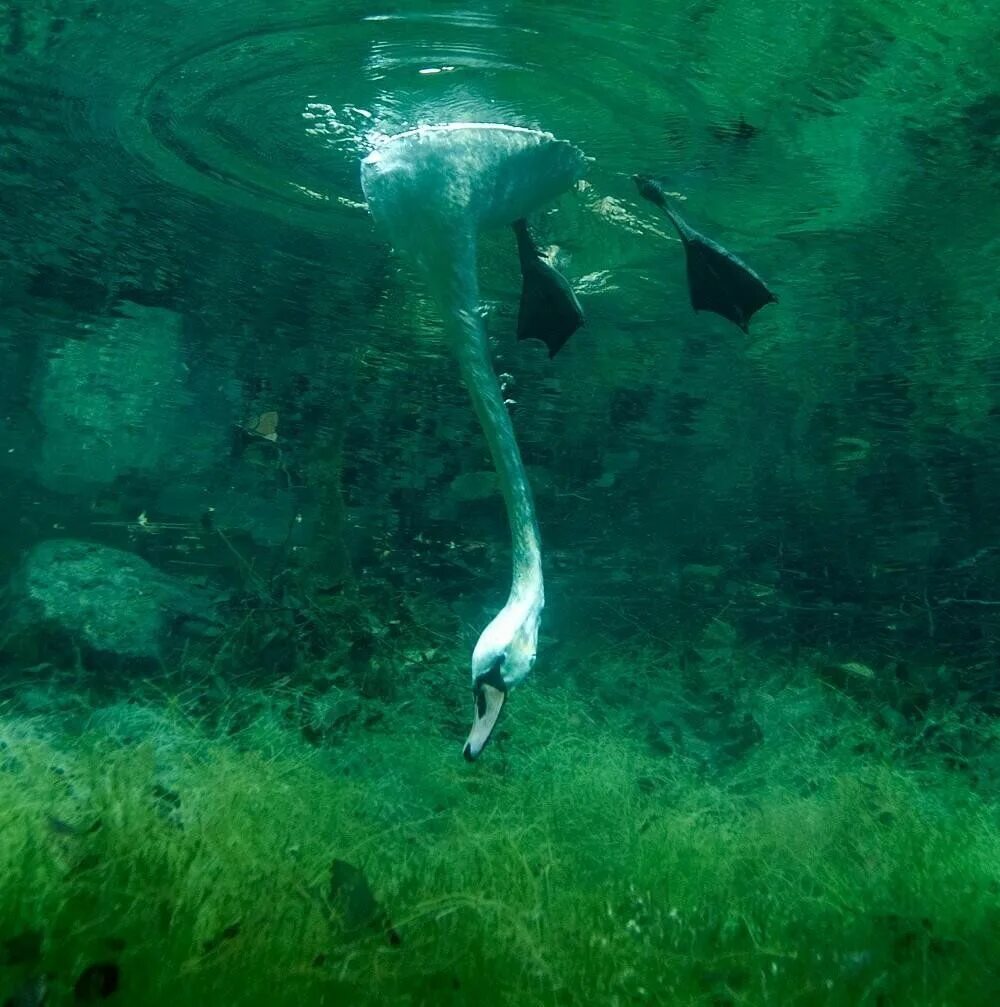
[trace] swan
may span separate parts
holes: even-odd
[[[480,306],[477,273],[477,235],[483,230],[517,225],[523,264],[529,251],[520,222],[582,178],[588,160],[577,147],[546,132],[503,124],[453,123],[416,128],[386,139],[361,161],[361,182],[370,213],[398,253],[417,266],[441,313],[444,329],[487,442],[498,475],[512,536],[512,582],[506,603],[480,634],[470,661],[474,704],[473,723],[462,753],[467,760],[475,761],[488,741],[510,690],[527,676],[535,661],[544,590],[539,531],[530,487],[512,425],[490,358]]]

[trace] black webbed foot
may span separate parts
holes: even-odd
[[[692,306],[695,311],[706,310],[714,312],[730,320],[746,333],[752,316],[761,308],[770,303],[775,303],[779,300],[756,272],[740,259],[715,242],[691,228],[671,207],[659,183],[647,176],[633,176],[641,196],[662,208],[677,231],[685,250],[689,291]]]
[[[583,310],[569,283],[558,271],[542,258],[528,230],[526,221],[522,219],[513,224],[517,240],[522,276],[522,291],[518,315],[517,336],[519,340],[538,339],[547,344],[550,359],[558,352],[570,337],[585,321]]]

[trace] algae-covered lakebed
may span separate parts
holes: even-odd
[[[409,702],[384,704],[379,717],[330,728],[323,745],[307,730],[337,698],[248,690],[227,696],[117,699],[103,704],[67,693],[57,714],[28,714],[9,701],[3,709],[0,774],[5,825],[0,836],[3,980],[9,990],[44,976],[54,1003],[81,1001],[80,978],[96,965],[114,966],[115,997],[128,1004],[641,1003],[989,1004],[998,986],[999,874],[996,725],[929,721],[915,732],[887,729],[841,693],[810,686],[787,668],[754,701],[767,740],[729,758],[651,754],[646,727],[621,712],[610,716],[562,689],[526,690],[491,758],[467,767],[431,716],[435,683],[427,680]]]

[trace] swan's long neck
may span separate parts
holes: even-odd
[[[476,243],[474,234],[451,234],[447,254],[438,259],[431,272],[432,288],[441,307],[447,335],[485,436],[498,476],[511,528],[513,573],[509,603],[521,603],[540,610],[544,602],[544,594],[539,533],[530,486],[510,419],[489,355],[486,334],[480,311],[476,264]]]

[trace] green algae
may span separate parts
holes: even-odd
[[[1000,981],[995,952],[1000,936],[1000,805],[931,755],[906,762],[858,711],[823,736],[811,726],[761,745],[731,769],[707,773],[687,760],[658,758],[609,713],[584,707],[567,692],[519,692],[509,738],[474,768],[461,763],[453,740],[403,702],[391,729],[352,728],[351,745],[315,748],[280,714],[289,694],[253,695],[253,720],[234,715],[199,724],[181,704],[120,704],[70,735],[54,717],[25,717],[9,707],[0,719],[0,893],[2,946],[34,949],[0,963],[0,995],[39,974],[49,975],[51,1003],[67,1002],[75,981],[92,965],[111,962],[120,970],[115,1002],[138,1004],[674,1003],[679,1004],[987,1004]],[[995,744],[996,733],[981,738],[984,754]]]

